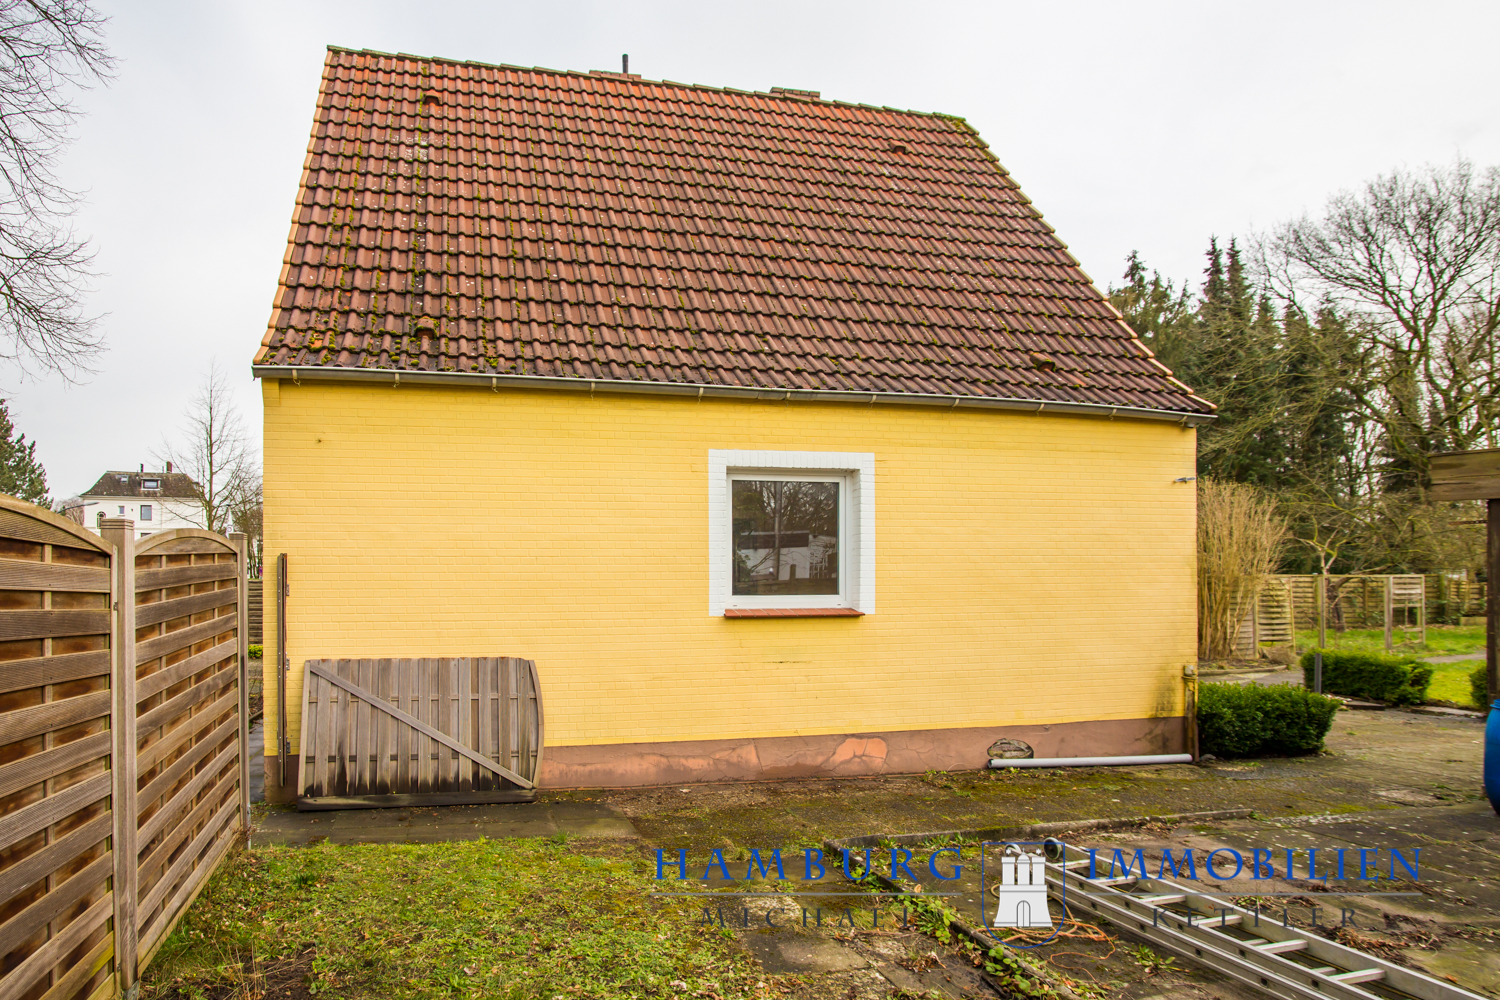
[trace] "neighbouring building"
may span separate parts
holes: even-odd
[[[172,471],[169,464],[165,471],[109,471],[67,508],[65,514],[99,534],[99,522],[105,518],[126,517],[134,520],[137,539],[157,532],[184,527],[203,527],[201,508],[196,502],[193,480],[188,475]]]
[[[304,662],[318,658],[516,656],[535,660],[546,710],[542,786],[591,786],[982,768],[997,738],[1029,741],[1038,757],[1180,752],[1186,743],[1184,668],[1196,660],[1194,434],[1214,410],[1151,356],[973,129],[960,118],[845,103],[791,88],[755,93],[598,72],[566,72],[330,48],[270,323],[252,370],[263,381],[267,606],[277,554],[289,558],[286,620],[288,732],[296,750]],[[266,656],[267,733],[276,732],[276,658]]]

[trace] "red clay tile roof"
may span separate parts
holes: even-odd
[[[469,63],[330,48],[278,294],[256,366],[304,366],[761,388],[1062,401],[1205,414],[1213,410],[1156,361],[1109,305],[976,133],[960,118],[822,100],[789,92],[765,94],[622,77]]]

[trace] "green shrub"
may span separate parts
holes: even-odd
[[[1205,683],[1199,687],[1197,715],[1201,752],[1227,758],[1275,754],[1291,755],[1315,752],[1321,749],[1339,706],[1337,700],[1285,684],[1265,687],[1252,684]]]
[[[248,644],[247,650],[249,658],[262,658],[263,654],[263,644]]]
[[[1487,708],[1489,703],[1487,685],[1487,667],[1482,663],[1472,671],[1469,677],[1472,701],[1474,705],[1482,709]]]
[[[1419,703],[1425,700],[1433,672],[1432,666],[1414,657],[1373,653],[1323,650],[1322,686],[1325,692],[1351,697],[1371,699],[1398,705]],[[1305,684],[1310,689],[1313,685],[1315,651],[1307,651],[1301,658]]]

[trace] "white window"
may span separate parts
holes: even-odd
[[[118,505],[118,515],[122,516],[126,513],[126,509],[124,505]]]
[[[152,505],[142,504],[139,509],[140,512],[139,519],[143,521],[151,521],[153,512]]]
[[[759,611],[791,611],[873,613],[875,605],[874,554],[874,455],[867,453],[713,450],[709,452],[710,576],[710,614],[717,616]]]
[[[156,490],[160,488],[160,482],[156,479],[145,479],[142,483],[142,488],[149,490]]]

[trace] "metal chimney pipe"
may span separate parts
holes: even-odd
[[[629,58],[628,54],[622,54],[622,74],[628,75],[629,71]]]

